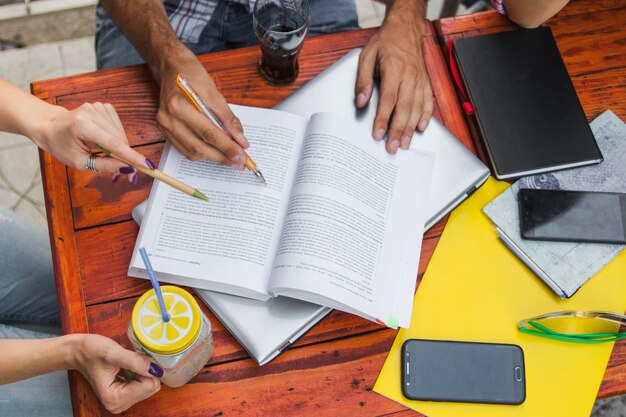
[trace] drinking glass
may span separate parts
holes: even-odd
[[[310,24],[310,10],[307,0],[258,0],[255,4],[253,14],[253,24],[262,54],[259,66],[259,72],[268,83],[275,85],[283,85],[292,83],[296,79],[299,70],[298,57]]]

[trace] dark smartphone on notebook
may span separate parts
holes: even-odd
[[[626,244],[626,194],[621,193],[528,189],[520,189],[518,195],[521,234],[523,238],[534,240],[589,242]]]
[[[519,405],[525,401],[525,369],[522,349],[518,345],[437,340],[409,339],[402,346],[402,391],[408,399],[427,401],[462,402]]]

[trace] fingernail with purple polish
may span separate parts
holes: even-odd
[[[152,161],[146,157],[145,162],[149,169],[154,170],[156,169],[156,167]]]
[[[131,182],[133,186],[137,184],[137,179],[138,177],[136,173],[134,173],[132,177]]]
[[[119,172],[122,174],[130,174],[135,173],[135,169],[133,167],[127,166],[122,166],[124,167],[120,167]]]
[[[152,375],[158,378],[162,377],[164,373],[163,369],[160,366],[153,362],[150,362],[150,364],[148,372]]]
[[[112,180],[113,182],[117,182],[120,177],[120,174],[114,174],[112,178]]]

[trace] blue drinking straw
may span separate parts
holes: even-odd
[[[139,250],[145,266],[147,270],[151,283],[155,291],[159,306],[162,316],[164,322],[169,322],[170,318],[167,312],[164,301],[160,286],[158,282],[151,264],[147,253],[144,247],[141,247]]]

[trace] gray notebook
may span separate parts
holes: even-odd
[[[605,158],[602,164],[521,178],[488,205],[483,210],[495,225],[499,238],[514,253],[561,298],[570,298],[588,280],[599,271],[624,249],[625,245],[611,244],[564,242],[551,242],[526,240],[521,238],[517,194],[520,188],[554,189],[592,191],[626,192],[626,125],[613,112],[606,110],[591,123],[591,127],[601,151]]]
[[[273,359],[321,319],[330,312],[329,308],[290,298],[278,297],[264,302],[206,290],[195,290],[198,294],[253,358],[261,365]],[[489,169],[446,129],[434,118],[425,133],[414,133],[411,148],[435,153],[435,161],[427,214],[426,230],[433,225],[479,187],[489,176]],[[374,92],[371,104],[361,112],[354,107],[354,90],[360,49],[354,49],[274,108],[298,114],[308,118],[315,112],[331,112],[355,120],[370,132],[375,115],[378,91]],[[133,217],[140,223],[146,205],[146,201],[133,209]]]

